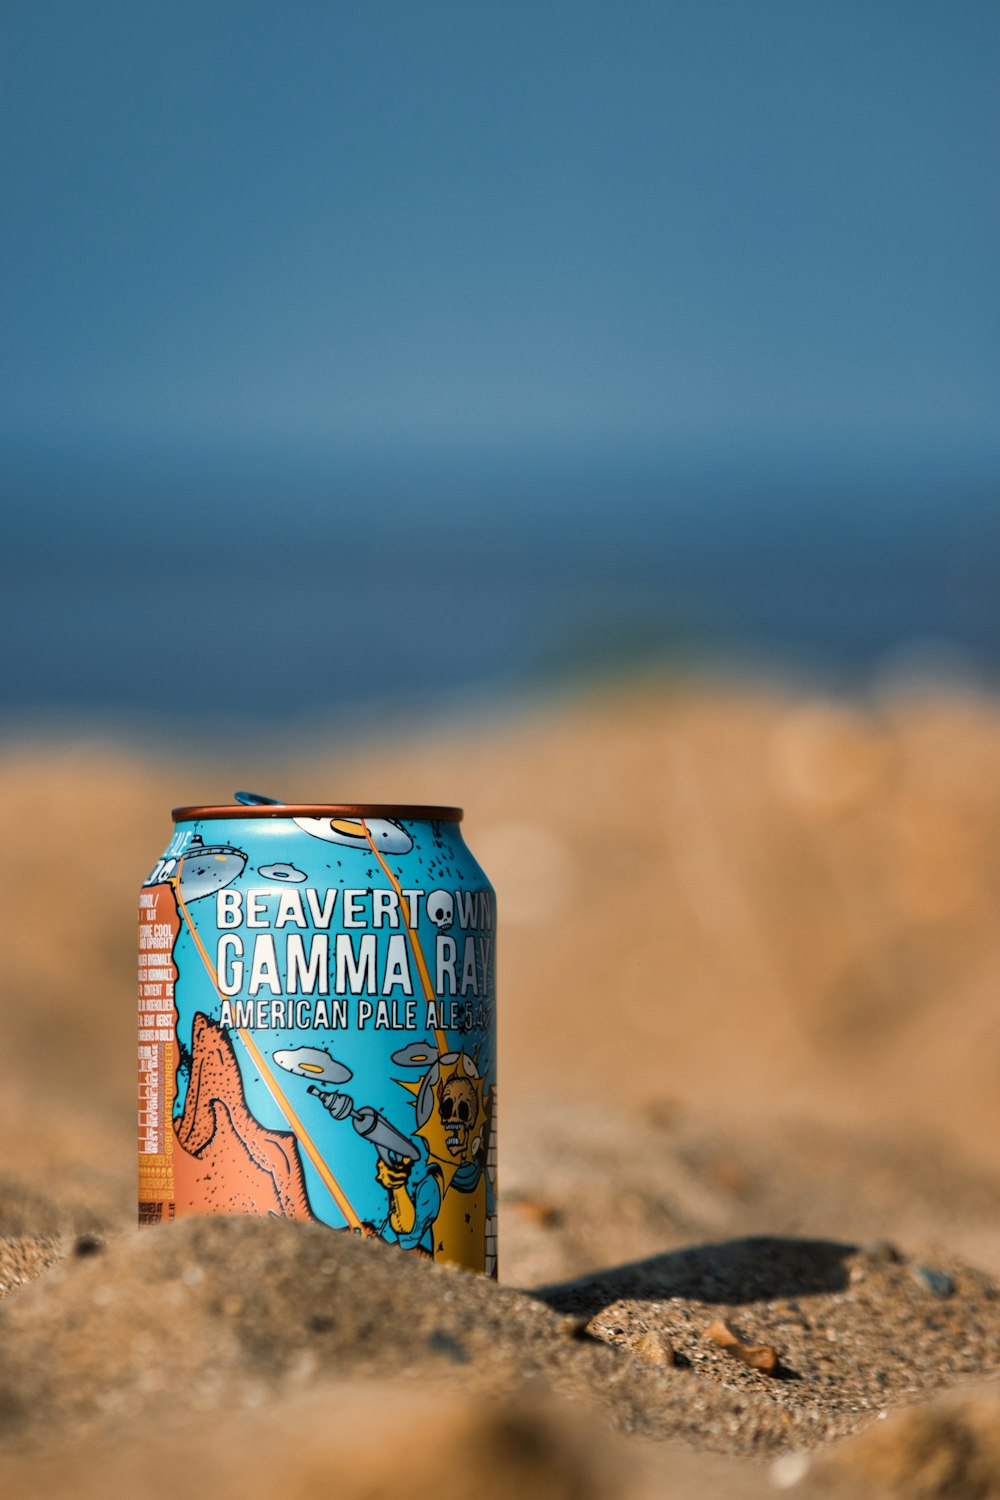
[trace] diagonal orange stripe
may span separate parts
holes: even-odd
[[[361,1229],[362,1222],[294,1109],[271,1072],[252,1035],[244,1028],[238,1028],[238,1034],[259,1069],[262,1078],[280,1110],[352,1229]],[[168,882],[173,886],[178,906],[198,949],[204,965],[221,1000],[229,999],[221,991],[214,966],[206,951],[200,935],[191,918],[180,890],[180,881],[184,860],[182,856],[176,875]]]
[[[365,819],[361,817],[359,821],[369,845],[397,894],[405,930],[419,974],[426,1002],[437,1000],[427,966],[415,929],[411,928],[407,916],[407,907],[399,880],[392,871],[375,844]],[[439,1053],[443,1055],[451,1049],[445,1032],[440,1029],[435,1029],[435,1038]]]

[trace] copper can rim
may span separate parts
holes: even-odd
[[[217,805],[178,807],[171,810],[174,823],[218,819],[242,820],[248,818],[342,817],[384,818],[394,820],[462,822],[464,809],[458,807],[394,804],[345,803],[341,804],[294,804],[272,803],[249,805],[236,803],[227,805]]]

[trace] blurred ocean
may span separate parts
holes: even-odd
[[[8,648],[0,659],[0,704],[7,729],[93,722],[146,727],[181,737],[284,722],[335,728],[367,719],[481,704],[571,680],[652,667],[785,673],[853,688],[884,672],[928,667],[990,681],[1000,669],[1000,518],[993,467],[950,459],[837,461],[836,456],[589,451],[573,450],[307,453],[271,449],[150,454],[24,451],[6,463],[10,521],[0,563],[0,618]]]
[[[523,695],[638,668],[785,675],[837,690],[906,671],[993,681],[1000,665],[998,196],[995,191],[1000,7],[978,0],[956,7],[805,2],[519,6],[314,6],[253,16],[231,0],[148,9],[118,0],[95,9],[55,0],[2,7],[0,37],[9,64],[0,96],[3,308],[0,314],[0,624],[0,723],[9,729],[121,726],[182,737],[296,725],[355,730],[402,715],[491,710]]]

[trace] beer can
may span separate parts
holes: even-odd
[[[234,805],[175,808],[173,838],[144,883],[139,898],[139,1223],[152,1224],[190,1214],[256,1214],[307,1220],[391,1242],[412,1253],[496,1275],[496,1132],[495,893],[462,839],[458,807],[286,804],[239,792]]]

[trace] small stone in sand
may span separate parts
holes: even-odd
[[[780,1455],[771,1465],[770,1472],[771,1481],[776,1488],[785,1489],[796,1487],[806,1476],[810,1468],[810,1456],[797,1450]]]
[[[898,1249],[892,1242],[886,1239],[877,1239],[868,1242],[861,1247],[861,1253],[867,1261],[886,1264],[899,1264],[903,1258]]]
[[[673,1348],[662,1334],[654,1330],[650,1330],[643,1334],[633,1347],[633,1356],[646,1363],[663,1366],[674,1366],[676,1362]]]
[[[759,1372],[770,1375],[776,1374],[779,1366],[779,1357],[775,1347],[768,1345],[757,1345],[747,1344],[733,1328],[722,1319],[715,1319],[705,1331],[707,1337],[726,1352]]]
[[[914,1265],[911,1269],[911,1273],[914,1279],[926,1290],[941,1298],[947,1298],[953,1295],[955,1291],[955,1284],[952,1278],[946,1273],[933,1268],[921,1265]]]

